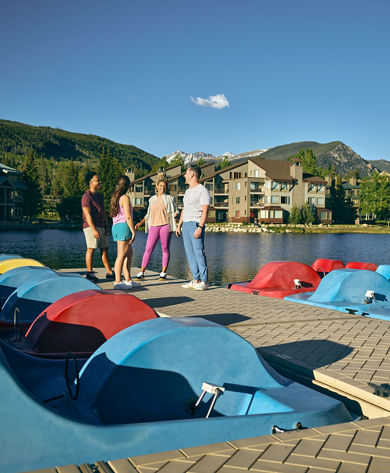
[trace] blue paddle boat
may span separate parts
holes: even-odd
[[[333,271],[322,279],[320,284],[315,292],[292,295],[285,297],[285,300],[316,306],[352,314],[361,315],[386,320],[390,320],[390,281],[378,272],[370,270],[352,269],[342,269]]]
[[[26,329],[44,309],[54,302],[63,297],[73,293],[90,289],[101,290],[100,287],[83,277],[72,273],[57,273],[49,271],[42,273],[37,272],[34,278],[27,281],[18,286],[6,300],[3,305],[0,314],[0,326],[5,327],[14,326],[17,318],[17,323],[23,327],[23,334]]]
[[[0,412],[3,447],[7,454],[0,457],[0,470],[12,473],[28,470],[128,457],[249,437],[270,434],[276,425],[287,430],[351,421],[351,417],[342,403],[281,376],[270,367],[247,341],[224,327],[200,318],[158,318],[145,321],[121,331],[108,340],[84,363],[79,375],[72,373],[74,365],[68,362],[68,368],[64,370],[65,361],[41,359],[24,354],[0,341]],[[67,373],[65,381],[62,372]]]

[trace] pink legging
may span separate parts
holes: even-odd
[[[142,268],[146,268],[150,260],[151,255],[153,251],[158,240],[160,239],[162,251],[162,267],[167,267],[169,262],[170,253],[169,252],[169,248],[172,232],[169,231],[169,224],[159,226],[153,226],[149,227],[148,237],[147,240],[145,250],[142,261]]]

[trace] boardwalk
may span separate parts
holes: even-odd
[[[98,461],[93,465],[68,466],[42,470],[39,473],[72,473],[97,471],[107,473],[156,472],[241,472],[245,471],[299,473],[310,472],[369,473],[390,471],[390,398],[374,394],[375,387],[390,381],[390,323],[284,301],[230,291],[219,287],[213,287],[204,292],[181,288],[182,281],[171,278],[164,282],[158,282],[156,274],[148,272],[141,288],[131,292],[152,306],[160,315],[172,317],[202,317],[228,327],[246,339],[280,372],[308,385],[314,383],[325,392],[330,392],[342,399],[351,410],[363,415],[369,419],[344,424],[205,446],[106,462]],[[101,288],[112,288],[112,282],[101,282]]]

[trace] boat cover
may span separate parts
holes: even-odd
[[[341,402],[305,387],[280,376],[262,359],[248,342],[226,328],[203,319],[189,317],[184,319],[162,318],[148,320],[132,326],[113,336],[84,364],[80,374],[80,396],[74,401],[67,396],[63,399],[41,403],[53,394],[54,379],[58,378],[58,392],[63,387],[58,370],[61,366],[60,360],[41,359],[21,353],[0,341],[0,429],[3,449],[8,453],[0,456],[0,470],[9,473],[72,464],[90,463],[100,459],[122,458],[261,435],[269,434],[274,424],[293,429],[298,421],[307,427],[350,421],[351,417]],[[219,396],[209,419],[204,418],[205,412],[210,406],[212,394],[206,393],[197,409],[194,403],[202,392],[202,385],[205,381],[223,387],[225,391]]]
[[[362,262],[348,262],[345,266],[345,268],[350,269],[354,269],[367,270],[376,271],[377,267],[378,266],[374,263]]]
[[[6,259],[0,261],[0,274],[2,274],[8,271],[17,267],[26,266],[44,266],[43,264],[33,259],[28,258],[14,257],[16,258]]]
[[[277,262],[271,262],[263,266],[258,272],[254,279],[250,282],[231,284],[230,289],[243,292],[277,298],[281,299],[288,295],[303,292],[313,291],[319,284],[321,279],[317,272],[312,268],[304,263],[284,261]],[[295,285],[295,280],[299,280],[299,284]]]
[[[316,259],[312,265],[312,268],[319,273],[320,276],[322,277],[332,271],[332,270],[344,268],[344,264],[341,260],[337,260],[320,258]]]

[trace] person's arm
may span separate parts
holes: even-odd
[[[90,227],[93,233],[94,238],[99,239],[99,234],[93,221],[93,220],[90,209],[89,207],[82,207],[83,212],[89,227]]]
[[[135,238],[136,232],[136,231],[131,213],[131,206],[129,196],[125,195],[121,197],[121,204],[125,213],[126,221],[132,233],[132,237],[131,242],[133,242]]]
[[[138,230],[138,228],[144,224],[145,222],[145,216],[143,219],[138,222],[135,226],[135,229]]]
[[[206,222],[209,210],[209,205],[201,205],[202,209],[202,213],[199,224],[198,225],[194,233],[194,237],[195,239],[199,239],[200,238]]]
[[[176,235],[179,237],[181,234],[181,229],[183,222],[183,209],[180,216],[180,219],[176,228]]]

